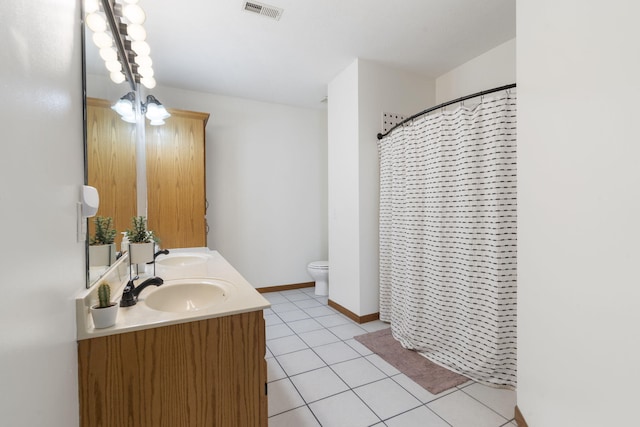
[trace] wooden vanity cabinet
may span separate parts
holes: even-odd
[[[265,358],[266,345],[263,312],[258,311],[78,341],[79,388],[80,400],[80,427],[203,427],[207,426],[230,427],[267,427],[266,363]]]

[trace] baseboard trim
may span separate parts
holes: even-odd
[[[514,416],[516,423],[518,427],[528,427],[528,426],[522,414],[517,405],[516,404],[514,412]]]
[[[302,283],[292,284],[287,285],[283,285],[267,287],[257,288],[255,289],[260,293],[265,293],[283,291],[295,289],[306,288],[315,286],[315,282],[306,282]]]
[[[362,316],[357,315],[334,301],[328,299],[328,305],[348,317],[352,320],[360,324],[379,319],[379,313],[374,313]],[[272,286],[268,287],[256,288],[259,293],[263,293],[276,292],[297,289],[306,288],[315,286],[315,282],[304,282],[295,284]]]
[[[359,316],[337,303],[329,299],[328,301],[328,305],[348,317],[352,320],[360,324],[369,322],[375,320],[379,319],[379,313],[374,313],[362,316]]]

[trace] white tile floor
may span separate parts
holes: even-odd
[[[265,311],[267,346],[269,427],[356,427],[365,426],[416,427],[516,427],[513,415],[515,403],[515,392],[488,387],[471,381],[437,395],[431,394],[355,340],[353,336],[388,327],[384,322],[376,321],[360,325],[327,306],[327,297],[315,297],[313,288],[263,294],[273,305]]]

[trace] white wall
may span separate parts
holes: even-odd
[[[382,112],[389,112],[410,115],[434,104],[434,82],[421,76],[390,68],[370,61],[357,59],[329,83],[329,253],[330,261],[329,298],[358,315],[364,315],[378,312],[379,281],[378,220],[379,188],[379,171],[376,134],[382,130]]]
[[[638,50],[640,3],[633,1],[607,2],[559,2],[552,0],[524,0],[518,2],[517,18],[519,235],[518,240],[518,404],[531,427],[636,425],[638,421],[638,394],[640,350],[640,282],[638,272],[640,256],[640,183],[638,121],[640,54]]]
[[[206,129],[207,195],[210,205],[207,215],[209,227],[208,246],[219,251],[256,288],[313,281],[305,268],[310,261],[327,260],[327,110],[296,107],[158,86],[150,92],[168,107],[211,113]],[[89,93],[99,96],[108,96],[114,100],[127,91],[122,85],[122,94],[115,96],[112,85],[92,75],[89,81]]]
[[[0,425],[16,427],[25,426],[71,427],[78,425],[78,406],[75,311],[74,298],[85,287],[85,267],[84,244],[76,242],[76,206],[80,185],[84,182],[83,163],[80,22],[79,2],[26,2],[19,0],[0,1],[0,37],[3,41],[0,51],[0,91],[3,101],[0,105],[3,138],[0,147],[0,191],[2,250],[0,276],[3,303],[0,317]]]
[[[444,74],[436,79],[436,105],[445,102],[467,95],[516,82],[516,40],[512,39],[463,64]]]
[[[359,228],[360,207],[359,202],[359,163],[358,93],[358,62],[357,59],[328,84],[328,191],[329,227],[328,231],[329,241],[329,297],[350,310],[359,314],[360,305]]]
[[[118,84],[113,83],[108,76],[104,75],[104,76],[88,73],[86,75],[86,91],[88,97],[99,98],[110,100],[112,100],[114,104],[121,97],[131,91],[129,84],[125,82]],[[92,41],[88,39],[88,43],[92,43]]]

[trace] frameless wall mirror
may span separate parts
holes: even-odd
[[[111,109],[113,99],[117,100],[122,92],[128,90],[128,86],[111,82],[97,47],[92,40],[92,32],[84,25],[85,76],[85,184],[95,187],[100,194],[101,204],[95,217],[88,219],[87,234],[87,286],[90,286],[105,273],[116,258],[116,254],[120,247],[122,236],[121,232],[127,228],[131,217],[136,215],[136,166],[135,159],[136,127],[135,123],[128,123],[120,119],[119,115]],[[113,245],[103,245],[105,233],[107,238],[113,236]]]
[[[121,249],[122,232],[131,228],[132,217],[145,216],[148,220],[147,225],[167,248],[206,246],[205,155],[205,127],[210,114],[183,110],[171,110],[170,114],[149,91],[155,86],[149,45],[144,41],[145,32],[139,30],[144,17],[137,0],[85,0],[84,50],[85,122],[86,184],[99,189],[100,205],[96,217],[88,220],[87,259],[87,287],[91,285],[104,274],[115,259],[114,253]],[[103,248],[98,243],[106,243],[104,236],[115,237],[114,246]],[[111,9],[113,16],[105,18],[101,14]]]
[[[155,81],[139,74],[150,72],[151,63],[148,44],[143,40],[146,36],[142,25],[145,19],[144,12],[136,0],[83,0],[83,47],[84,53],[83,74],[85,93],[85,183],[96,188],[100,195],[100,205],[96,217],[88,219],[86,247],[87,259],[87,288],[104,274],[115,260],[117,251],[121,249],[122,233],[131,226],[131,217],[146,214],[146,186],[144,166],[144,118],[139,111],[140,83],[141,79],[148,85],[155,86]],[[118,100],[129,93],[133,100],[130,104],[139,108],[127,117],[122,116],[112,108]]]

